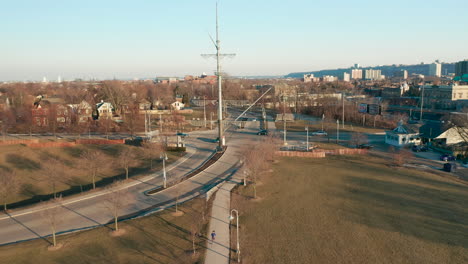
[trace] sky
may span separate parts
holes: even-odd
[[[234,76],[283,75],[293,72],[348,67],[356,63],[364,66],[428,63],[438,59],[444,62],[452,62],[468,59],[468,25],[466,0],[394,0],[390,1],[368,0],[219,0],[221,53],[237,53],[236,57],[223,60],[223,71]],[[171,76],[198,75],[204,72],[212,74],[216,68],[215,60],[203,58],[199,54],[216,52],[209,35],[215,36],[215,0],[209,0],[40,0],[0,0],[0,80],[9,81],[41,80],[46,76],[49,80],[82,78],[111,79],[153,78],[157,76]]]

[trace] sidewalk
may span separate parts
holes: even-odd
[[[213,202],[211,216],[208,233],[207,235],[210,239],[207,243],[207,248],[205,260],[205,264],[229,264],[230,248],[230,227],[229,229],[230,204],[231,190],[238,184],[235,182],[229,181],[222,184],[216,193]],[[211,243],[211,233],[215,229],[216,236],[214,242]]]

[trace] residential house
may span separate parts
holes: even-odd
[[[33,107],[31,111],[32,119],[33,124],[39,127],[44,127],[48,126],[49,122],[49,107],[38,104],[37,106]]]
[[[142,99],[139,103],[139,110],[151,110],[152,105],[151,102],[145,99]]]
[[[62,126],[71,122],[71,114],[68,106],[61,104],[54,106],[55,114],[56,123]]]
[[[114,109],[111,103],[107,102],[105,102],[101,100],[101,102],[97,104],[96,105],[97,116],[96,119],[102,119],[100,118],[108,119],[112,118]]]
[[[93,110],[91,105],[87,102],[83,100],[81,103],[77,104],[73,104],[67,105],[71,108],[72,112],[76,119],[75,121],[79,123],[85,123],[91,120],[92,118],[92,112]]]
[[[171,104],[171,108],[174,110],[182,110],[184,108],[185,104],[181,103],[183,102],[176,101]]]
[[[400,121],[395,129],[390,131],[386,131],[385,143],[389,144],[394,146],[401,147],[408,145],[421,145],[421,138],[419,130],[416,126],[404,125],[402,121]]]

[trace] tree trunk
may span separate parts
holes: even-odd
[[[56,234],[55,229],[52,230],[53,240],[53,246],[56,247]]]
[[[126,172],[126,178],[128,181],[129,175],[129,168],[127,167],[125,168]]]
[[[7,209],[7,204],[5,199],[4,204],[4,210],[6,213]]]
[[[257,197],[256,190],[256,183],[255,181],[253,185],[254,195],[254,199],[258,198]]]
[[[153,161],[151,157],[150,159],[150,168],[152,171],[153,167]]]
[[[115,231],[118,231],[118,217],[117,215],[114,219],[115,225]]]
[[[195,242],[195,236],[197,235],[193,234],[192,235],[192,239],[193,253],[194,255],[196,253]]]
[[[92,181],[93,185],[93,189],[95,189],[96,188],[95,181],[96,172],[93,172]]]

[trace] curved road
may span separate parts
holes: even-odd
[[[146,191],[162,185],[162,171],[138,180],[130,180],[124,185],[133,196],[132,202],[122,210],[121,215],[125,217],[142,215],[164,209],[174,204],[175,198],[180,194],[179,201],[183,202],[205,192],[234,173],[238,167],[243,148],[252,141],[256,141],[259,137],[255,135],[257,128],[237,130],[227,134],[229,136],[227,142],[228,148],[224,155],[215,163],[197,175],[172,187],[151,196],[145,195]],[[107,190],[100,190],[64,200],[57,228],[57,233],[64,233],[76,230],[81,230],[96,227],[108,223],[113,219],[112,214],[105,209],[102,197],[106,194]],[[0,214],[0,245],[41,238],[51,235],[50,227],[42,215],[44,205],[38,205],[31,208],[16,210],[10,214]],[[188,147],[188,154],[175,163],[168,167],[168,182],[172,179],[182,177],[199,166],[212,155],[216,145],[212,140],[215,136],[215,131],[205,131],[192,134],[185,140]]]

